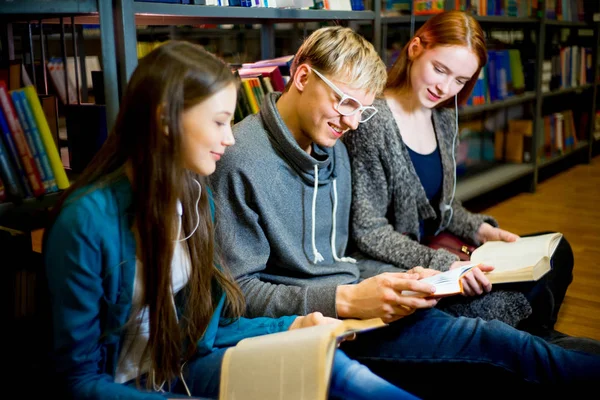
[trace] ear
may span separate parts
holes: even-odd
[[[297,67],[293,79],[293,85],[299,92],[303,92],[305,88],[307,83],[310,70],[309,66],[306,64],[302,64]]]
[[[411,41],[408,47],[408,54],[409,60],[413,61],[415,59],[419,57],[423,51],[423,46],[419,37],[414,37]]]

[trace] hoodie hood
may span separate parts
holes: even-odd
[[[330,183],[335,177],[335,153],[333,149],[319,146],[313,143],[313,154],[309,156],[299,145],[283,120],[276,107],[276,102],[282,94],[277,92],[268,93],[264,98],[264,103],[260,110],[260,114],[264,124],[265,124],[267,133],[274,147],[281,157],[287,160],[290,165],[299,175],[306,182],[312,184],[315,182],[315,165],[317,166],[318,172],[318,181],[319,185]]]

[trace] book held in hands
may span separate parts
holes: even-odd
[[[323,400],[327,399],[334,354],[339,342],[353,334],[387,326],[380,318],[365,320],[347,319],[338,324],[328,324],[248,338],[241,341],[234,347],[228,349],[223,358],[220,382],[219,400],[232,400],[236,399],[253,400],[274,399]]]
[[[550,261],[563,235],[557,232],[542,235],[519,238],[515,242],[489,241],[477,248],[471,255],[471,261],[476,264],[490,265],[494,267],[493,271],[486,273],[487,278],[493,284],[529,281],[537,281],[552,269]]]
[[[423,294],[425,293],[404,290],[401,295],[425,297],[443,297],[452,295],[461,294],[464,292],[462,281],[462,277],[470,271],[473,267],[478,266],[475,264],[471,264],[450,270],[425,278],[421,279],[422,282],[426,282],[436,287],[435,293],[428,295]]]

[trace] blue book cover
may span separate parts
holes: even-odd
[[[25,139],[30,150],[35,163],[35,167],[38,169],[43,185],[45,191],[49,192],[50,184],[46,172],[42,165],[41,159],[38,147],[35,144],[31,130],[31,127],[25,115],[23,104],[19,91],[12,90],[10,93],[18,119],[21,125]]]
[[[9,153],[1,139],[0,140],[0,178],[4,184],[5,189],[9,200],[17,200],[25,197],[24,192],[18,177],[10,159]]]
[[[3,110],[0,109],[0,132],[2,135],[6,149],[7,149],[11,159],[12,163],[16,168],[16,171],[24,191],[25,197],[29,197],[33,195],[28,183],[28,180],[26,175],[22,164],[15,144]]]
[[[39,155],[42,168],[47,179],[49,188],[48,189],[49,192],[55,192],[59,190],[55,179],[54,172],[52,169],[47,152],[42,140],[41,134],[39,131],[38,126],[32,111],[31,107],[23,89],[20,89],[14,92],[18,93],[19,99],[25,115],[25,119],[27,120],[34,145]]]

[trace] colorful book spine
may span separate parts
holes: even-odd
[[[13,102],[16,111],[26,139],[36,162],[46,192],[54,192],[58,190],[45,149],[44,149],[38,129],[25,95],[21,89],[17,89],[10,92]]]
[[[0,80],[0,103],[2,107],[10,130],[13,138],[31,188],[32,192],[35,196],[39,196],[44,195],[45,191],[41,177],[40,172],[37,167],[19,121],[5,83]]]
[[[0,178],[4,183],[5,190],[8,199],[12,199],[17,200],[26,197],[19,181],[19,178],[11,163],[10,159],[11,157],[2,140],[0,138]]]
[[[32,193],[28,183],[28,180],[15,144],[3,111],[0,105],[0,130],[6,146],[6,149],[15,168],[17,176],[19,179],[20,185],[23,189],[24,198],[32,196]]]
[[[45,149],[48,156],[49,162],[54,174],[58,188],[62,190],[67,189],[70,185],[69,181],[58,150],[53,138],[51,131],[44,113],[38,96],[33,86],[25,86],[24,92],[32,111],[34,117]]]

